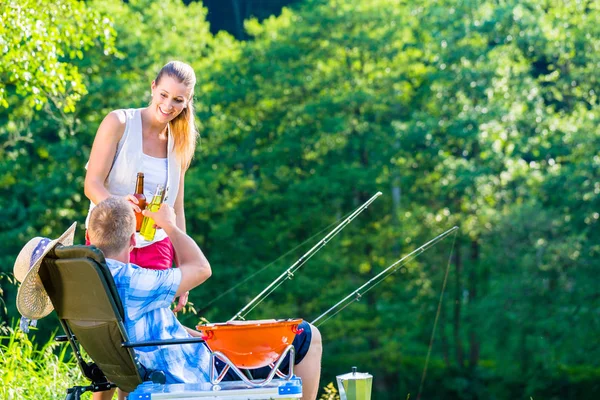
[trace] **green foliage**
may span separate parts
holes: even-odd
[[[590,66],[597,64],[597,36],[565,34],[574,23],[596,32],[592,22],[599,10],[583,9],[574,3],[542,8],[537,2],[507,2],[501,6],[487,2],[419,2],[408,5],[394,1],[313,1],[261,24],[251,20],[246,26],[253,40],[217,57],[205,81],[211,107],[199,113],[208,136],[199,165],[189,172],[195,182],[189,190],[202,212],[191,217],[195,232],[202,232],[212,262],[223,266],[206,286],[207,298],[218,296],[234,277],[255,270],[351,209],[379,188],[388,188],[392,195],[378,202],[306,266],[303,273],[273,295],[256,318],[282,309],[310,317],[352,290],[398,257],[452,224],[461,225],[434,355],[448,366],[457,365],[457,378],[449,384],[463,398],[489,395],[479,375],[468,372],[490,358],[495,360],[490,373],[529,379],[526,391],[537,392],[545,374],[539,371],[562,357],[566,363],[576,362],[575,354],[595,352],[588,345],[576,350],[575,342],[593,343],[593,330],[581,329],[570,339],[557,331],[572,332],[573,324],[558,325],[538,304],[547,304],[580,322],[597,319],[590,314],[578,316],[585,307],[575,305],[593,301],[589,311],[597,310],[597,296],[585,269],[573,263],[587,246],[582,266],[593,264],[595,236],[586,226],[596,226],[598,191],[592,188],[598,174],[598,159],[597,132],[598,106]],[[330,321],[323,329],[329,344],[323,370],[332,371],[350,358],[383,381],[378,389],[396,393],[395,366],[413,356],[418,362],[411,368],[422,369],[450,242],[413,264],[405,277],[392,277],[353,308],[354,312]],[[589,189],[580,215],[588,222],[576,229],[570,216],[560,233],[542,227],[558,225],[566,206],[548,203],[550,181],[555,192],[568,192],[581,199],[580,184]],[[222,300],[213,312],[241,306],[252,297],[252,289],[241,288],[236,299]],[[564,286],[545,286],[548,273],[538,274],[540,262],[549,266],[567,265],[555,279]],[[590,49],[573,57],[556,55],[566,48]],[[549,244],[556,250],[536,250],[536,243]],[[571,352],[548,351],[570,343]],[[560,93],[572,93],[573,103],[565,102]],[[266,285],[270,278],[254,280],[255,286]],[[562,186],[575,175],[581,183]],[[293,308],[277,306],[279,302],[293,303]],[[216,193],[216,202],[205,204]],[[574,145],[589,140],[590,146]]]
[[[66,389],[83,380],[82,376],[74,360],[66,355],[67,346],[54,342],[53,338],[41,347],[20,330],[21,329],[6,329],[5,334],[0,337],[0,379],[3,383],[0,388],[0,398],[8,400],[17,399],[62,399],[66,394]]]
[[[0,198],[0,261],[8,273],[19,248],[33,235],[56,236],[73,220],[82,222],[88,208],[83,193],[84,167],[97,125],[108,111],[116,108],[145,106],[150,83],[161,66],[172,57],[192,63],[197,73],[196,107],[202,141],[186,179],[186,219],[189,233],[198,241],[214,267],[211,279],[189,295],[200,316],[212,321],[227,320],[314,244],[338,221],[380,189],[385,194],[247,317],[285,318],[300,316],[310,321],[391,263],[453,225],[461,226],[454,249],[449,238],[407,265],[320,328],[325,341],[322,382],[330,382],[353,365],[374,375],[374,398],[417,397],[445,272],[450,256],[450,274],[422,394],[432,398],[596,398],[599,355],[595,336],[600,327],[598,290],[595,284],[599,258],[600,142],[597,66],[600,62],[600,10],[595,2],[488,1],[306,0],[268,20],[245,22],[249,41],[240,42],[226,34],[210,35],[205,8],[196,3],[109,0],[84,3],[87,14],[111,16],[116,37],[113,54],[104,54],[104,43],[65,61],[79,72],[88,94],[79,98],[74,113],[65,113],[51,102],[38,111],[13,106],[0,112],[1,128],[32,139],[3,145],[0,160],[0,188],[11,195]],[[9,315],[13,314],[14,286],[2,282]],[[179,319],[195,326],[199,317],[191,310]],[[27,105],[29,93],[14,91],[10,95]]]
[[[39,110],[49,100],[53,101],[57,107],[67,112],[74,112],[75,104],[86,92],[81,73],[71,60],[84,58],[84,51],[94,46],[100,45],[106,54],[111,53],[114,40],[114,33],[109,18],[93,9],[88,8],[84,2],[73,0],[43,1],[21,0],[11,0],[0,3],[0,19],[11,22],[0,25],[0,45],[2,49],[0,60],[0,106],[9,107],[10,93],[15,92],[28,107],[34,107]],[[14,106],[17,98],[13,96]]]

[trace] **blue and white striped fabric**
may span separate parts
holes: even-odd
[[[165,270],[152,270],[141,268],[134,264],[127,264],[107,258],[107,264],[113,277],[124,308],[125,316],[124,322],[130,341],[142,341],[191,337],[184,327],[177,319],[170,307],[181,281],[181,271],[176,268]],[[134,349],[144,367],[165,371],[167,383],[200,383],[209,381],[209,365],[210,353],[206,346],[201,343],[194,344],[148,347]]]

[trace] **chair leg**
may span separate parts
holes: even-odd
[[[67,395],[65,399],[66,400],[80,400],[81,396],[81,394],[85,392],[87,388],[86,387],[76,386],[77,387],[69,388],[67,391]]]

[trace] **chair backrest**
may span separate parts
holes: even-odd
[[[73,336],[106,377],[124,391],[131,392],[142,382],[142,368],[136,360],[133,350],[121,347],[121,343],[129,340],[123,324],[124,312],[114,281],[101,251],[93,246],[73,245],[75,246],[58,246],[45,257],[39,273],[41,279],[70,342],[74,346]],[[78,356],[78,349],[74,348],[74,352]]]

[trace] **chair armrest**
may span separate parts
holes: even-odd
[[[197,343],[205,343],[204,339],[193,337],[194,338],[177,339],[159,340],[155,341],[133,342],[122,342],[121,346],[125,348],[146,347],[153,346],[176,345],[184,344]]]

